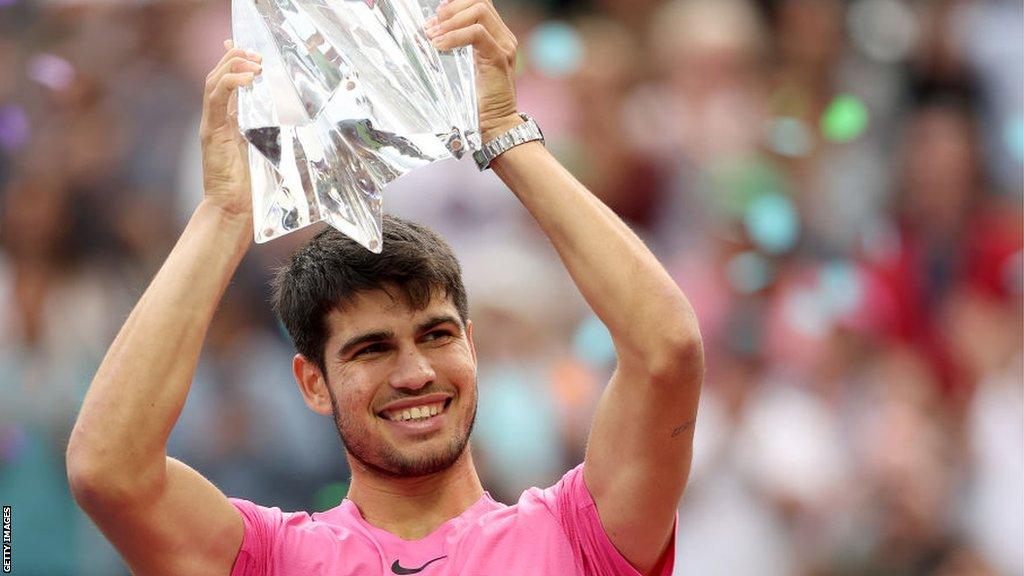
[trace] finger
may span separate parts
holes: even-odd
[[[500,46],[485,26],[479,23],[475,23],[465,27],[450,31],[436,38],[432,42],[437,49],[443,51],[467,45],[472,45],[477,55],[492,62],[509,62],[510,53]]]
[[[508,49],[515,50],[516,40],[511,31],[505,24],[491,3],[487,0],[455,0],[439,7],[437,17],[428,23],[427,31],[428,37],[434,38],[456,29],[468,27],[472,24],[477,23],[484,25],[498,44]]]
[[[235,48],[232,40],[228,39],[223,42],[226,51],[225,53],[207,76],[207,87],[215,85],[220,76],[230,69],[230,64],[233,59],[238,58],[243,58],[250,61],[258,63],[262,63],[262,58],[259,54],[239,48]]]
[[[483,23],[500,44],[507,44],[506,39],[516,42],[514,36],[494,7],[490,0],[454,0],[442,4],[438,10],[438,14],[428,26],[444,32],[463,27],[475,22]]]
[[[225,53],[211,71],[211,75],[223,69],[228,62],[235,58],[241,58],[258,63],[262,63],[262,58],[259,54],[239,48],[230,48]]]
[[[262,70],[262,65],[259,61],[252,59],[247,55],[243,53],[243,55],[237,55],[225,61],[214,71],[216,76],[220,76],[226,73],[232,73],[248,71],[255,72]]]
[[[491,0],[445,0],[440,3],[437,10],[437,16],[438,20],[444,20],[474,4],[480,3],[495,11],[496,16],[497,12]]]
[[[259,53],[238,48],[236,49],[233,39],[227,39],[222,42],[224,47],[227,52],[232,52],[233,50],[239,50],[250,59],[258,62],[262,62],[262,57]],[[225,57],[222,57],[222,61],[227,55],[225,53]],[[233,52],[236,54],[239,52]]]
[[[207,77],[205,89],[205,96],[208,97],[216,87],[223,76],[231,73],[250,72],[258,76],[262,71],[262,67],[260,63],[249,58],[244,51],[239,55],[233,51],[228,53],[225,57],[211,73]],[[233,54],[233,56],[227,56]]]
[[[228,100],[238,87],[251,84],[255,77],[255,73],[249,72],[225,73],[210,93],[208,100],[204,108],[205,124],[208,129],[216,129],[228,122]]]
[[[215,70],[221,67],[232,58],[239,57],[243,57],[249,60],[257,62],[262,62],[262,56],[255,52],[249,51],[239,47],[235,47],[229,41],[225,41],[226,52],[214,67],[213,69]]]

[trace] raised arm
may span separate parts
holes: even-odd
[[[600,401],[589,438],[584,471],[585,482],[595,500],[602,523],[616,548],[643,574],[657,569],[671,536],[675,513],[689,473],[693,432],[703,372],[703,350],[697,322],[688,301],[655,257],[620,219],[560,165],[541,144],[535,142],[517,146],[496,159],[491,166],[534,217],[555,248],[583,296],[610,332],[618,355],[617,368]],[[441,26],[430,34],[441,47],[472,43],[477,54],[482,130],[486,141],[518,123],[512,81],[516,43],[488,0],[453,0],[439,11]]]
[[[494,169],[529,210],[550,239],[583,296],[611,333],[618,359],[615,372],[601,397],[588,439],[584,472],[585,482],[595,500],[604,527],[616,548],[642,573],[652,573],[669,542],[676,511],[689,473],[693,434],[703,372],[702,346],[696,319],[682,293],[642,242],[602,203],[565,171],[539,143],[516,147],[495,161]]]
[[[227,111],[229,98],[239,86],[250,82],[259,70],[258,57],[231,48],[207,79],[201,135],[203,147],[205,197],[192,216],[178,242],[125,323],[107,353],[87,393],[67,449],[68,479],[76,500],[120,552],[128,565],[138,575],[229,574],[243,538],[241,515],[218,489],[185,464],[166,456],[166,442],[184,404],[208,326],[228,282],[252,240],[252,228],[247,161],[244,143]]]

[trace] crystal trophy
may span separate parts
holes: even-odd
[[[380,253],[382,191],[388,183],[415,169],[445,158],[459,158],[480,148],[473,59],[470,46],[439,53],[424,33],[425,20],[435,14],[440,0],[232,0],[232,23],[235,46],[261,54],[263,73],[238,93],[238,125],[248,143],[252,185],[255,239],[259,244],[322,220],[374,252]]]

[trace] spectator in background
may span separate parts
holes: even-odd
[[[123,316],[125,292],[117,283],[116,272],[87,251],[90,245],[80,206],[74,205],[74,190],[61,172],[21,174],[8,185],[0,210],[0,351],[0,470],[0,495],[27,512],[18,542],[21,552],[19,570],[40,574],[101,573],[115,565],[109,547],[74,504],[66,484],[62,452],[82,395],[102,356],[102,344],[111,337],[116,319]]]
[[[272,328],[273,320],[265,305],[257,271],[250,265],[242,270],[225,299],[207,337],[205,355],[201,358],[181,422],[169,439],[169,452],[206,470],[215,484],[228,492],[250,494],[270,500],[283,507],[307,506],[309,495],[348,476],[346,466],[336,458],[337,438],[335,430],[326,422],[310,417],[305,405],[292,387],[290,365],[292,350]]]

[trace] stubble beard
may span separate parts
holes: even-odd
[[[415,457],[406,456],[381,437],[377,438],[378,449],[370,446],[370,432],[359,425],[354,419],[342,414],[333,392],[328,387],[334,422],[340,438],[349,455],[372,472],[385,477],[408,478],[427,476],[446,470],[455,464],[465,451],[475,423],[477,404],[474,404],[468,427],[464,430],[458,430],[444,448],[427,454]]]

